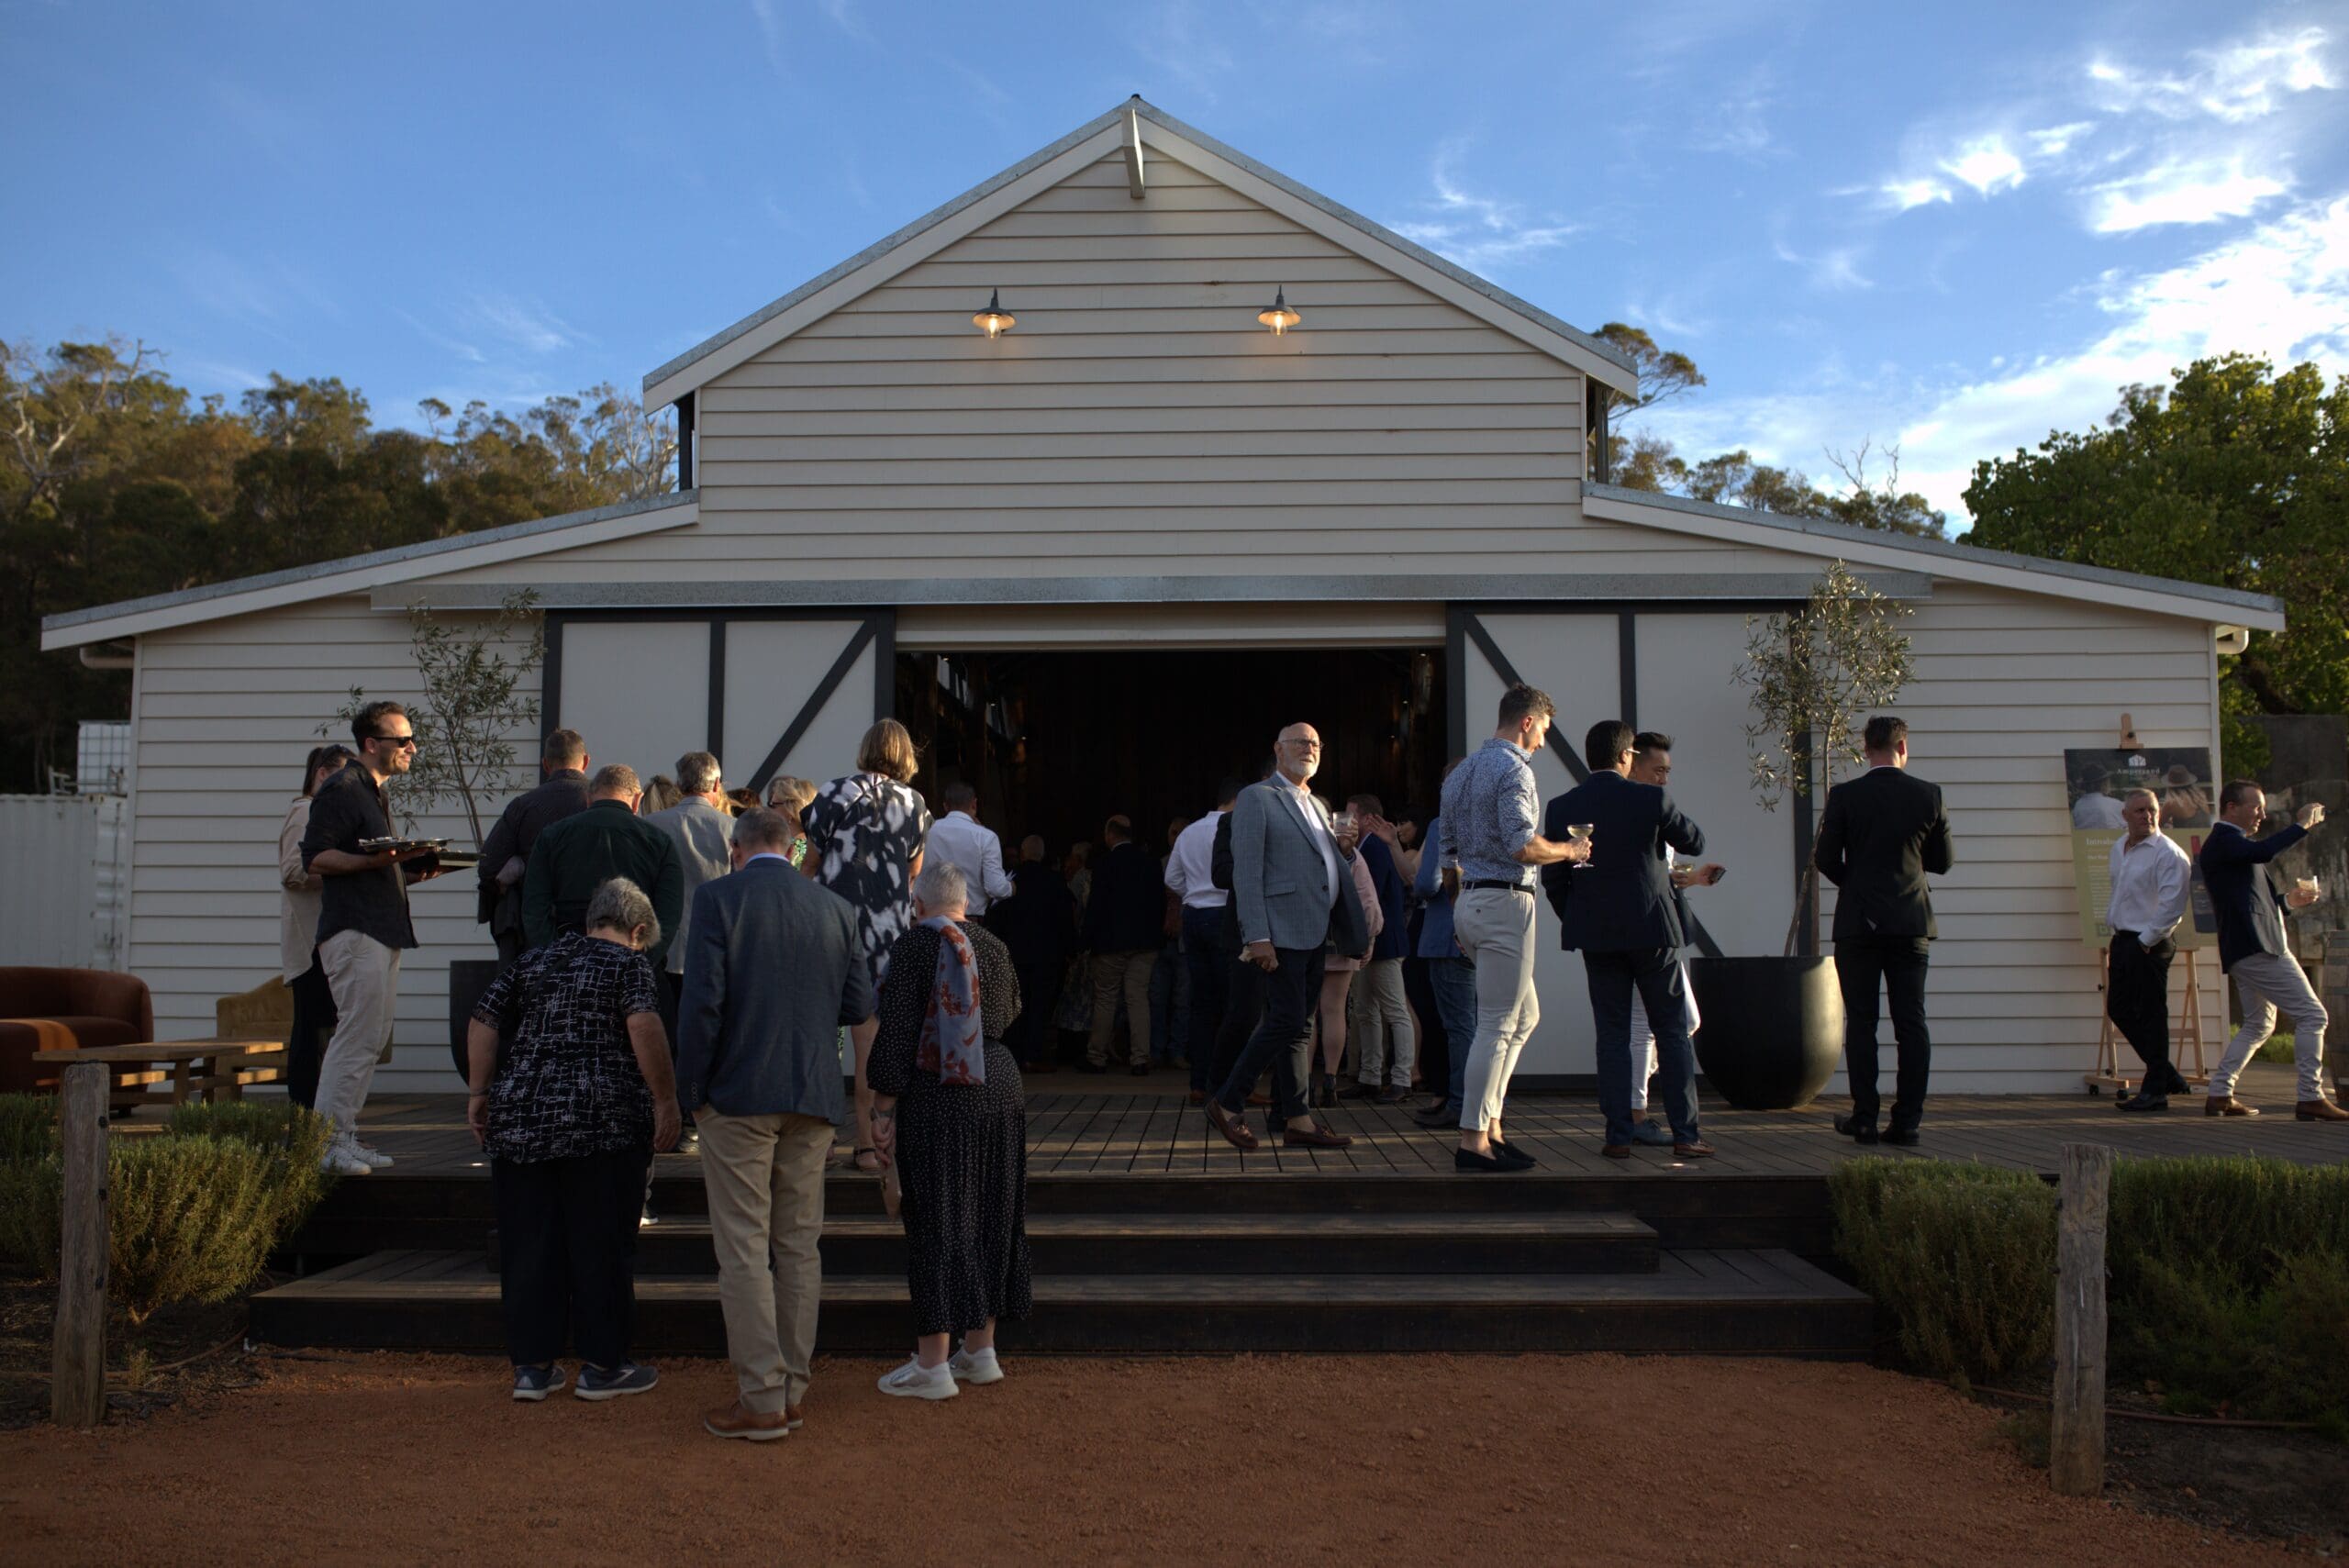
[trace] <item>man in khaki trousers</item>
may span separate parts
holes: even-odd
[[[846,1110],[837,1030],[870,1018],[874,997],[848,903],[793,870],[784,854],[799,829],[790,813],[761,807],[735,819],[731,843],[732,873],[707,882],[695,892],[686,928],[678,1039],[678,1101],[701,1131],[700,1156],[719,1275],[719,1296],[739,1394],[734,1403],[706,1413],[703,1425],[714,1436],[755,1440],[779,1440],[801,1425],[818,1321],[826,1154]]]

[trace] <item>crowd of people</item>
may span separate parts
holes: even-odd
[[[826,1169],[840,1162],[881,1177],[906,1229],[916,1347],[879,1385],[889,1395],[938,1400],[1001,1378],[995,1329],[1030,1312],[1023,1073],[1109,1070],[1122,1032],[1129,1072],[1179,1062],[1208,1123],[1234,1147],[1344,1148],[1352,1138],[1315,1113],[1348,1097],[1397,1106],[1422,1089],[1421,1125],[1455,1129],[1458,1172],[1503,1175],[1538,1163],[1506,1130],[1509,1082],[1538,1022],[1533,900],[1545,895],[1587,976],[1607,1158],[1654,1144],[1687,1161],[1714,1154],[1698,1124],[1687,895],[1727,874],[1670,792],[1672,738],[1606,719],[1585,735],[1580,783],[1543,806],[1532,771],[1555,714],[1548,695],[1520,684],[1503,694],[1493,736],[1444,771],[1439,810],[1423,824],[1359,793],[1338,808],[1313,789],[1323,743],[1309,723],[1283,728],[1259,781],[1226,780],[1198,819],[1167,824],[1167,854],[1152,856],[1122,815],[1053,867],[1032,835],[1010,868],[969,784],[946,785],[936,819],[917,790],[915,742],[894,719],[872,726],[849,773],[822,784],[777,778],[763,799],[728,789],[716,756],[690,751],[650,788],[625,764],[595,765],[577,732],[549,735],[540,784],[511,801],[484,841],[477,910],[505,964],[471,1015],[467,1120],[491,1159],[515,1398],[538,1401],[566,1384],[558,1357],[576,1350],[579,1398],[616,1398],[658,1383],[629,1352],[634,1237],[651,1214],[651,1154],[697,1145],[738,1397],[703,1420],[717,1436],[771,1440],[800,1425],[817,1328]],[[414,763],[414,727],[398,703],[374,702],[355,717],[352,746],[313,751],[281,838],[284,967],[296,1001],[292,1092],[332,1123],[325,1167],[355,1177],[392,1162],[357,1138],[358,1116],[389,1032],[402,953],[416,946],[407,887],[445,872],[429,845],[396,841],[385,787]],[[1934,923],[1928,884],[1955,859],[1940,789],[1908,772],[1908,726],[1887,715],[1865,724],[1866,771],[1828,792],[1814,858],[1839,893],[1832,928],[1853,1105],[1834,1129],[1863,1143],[1920,1141],[1931,1061],[1924,995]],[[2314,890],[2281,887],[2266,862],[2323,820],[2321,806],[2264,840],[2258,787],[2229,783],[2202,856],[2224,965],[2243,989],[2245,1023],[2210,1082],[2207,1115],[2256,1115],[2232,1095],[2243,1062],[2284,1014],[2295,1022],[2303,1119],[2349,1120],[2321,1088],[2323,1014],[2281,930]],[[2168,1061],[2164,979],[2184,903],[2183,852],[2158,833],[2162,801],[2139,791],[2113,849],[2112,1014],[2148,1067],[2129,1111],[2159,1111],[2179,1082]],[[1879,989],[1889,1002],[1898,1061],[1888,1121],[1876,1084]]]

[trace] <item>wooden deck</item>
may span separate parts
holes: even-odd
[[[1548,1174],[1617,1180],[1658,1177],[1816,1177],[1859,1153],[1977,1162],[2053,1175],[2064,1143],[2105,1143],[2125,1157],[2255,1153],[2310,1165],[2349,1160],[2349,1124],[2300,1123],[2292,1119],[2292,1073],[2280,1065],[2253,1063],[2238,1095],[2267,1111],[2258,1118],[2205,1118],[2198,1099],[2182,1101],[2165,1117],[2120,1115],[2110,1097],[2080,1094],[2025,1096],[1940,1096],[1930,1101],[1920,1148],[1860,1147],[1831,1131],[1831,1118],[1849,1102],[1823,1099],[1798,1111],[1756,1113],[1708,1105],[1701,1126],[1719,1156],[1699,1162],[1675,1160],[1668,1149],[1637,1149],[1629,1162],[1600,1155],[1602,1124],[1593,1097],[1522,1094],[1513,1101],[1508,1133]],[[1405,1109],[1347,1102],[1320,1115],[1356,1141],[1341,1151],[1285,1150],[1273,1145],[1246,1155],[1230,1147],[1186,1100],[1186,1085],[1173,1073],[1078,1090],[1063,1076],[1030,1081],[1029,1101],[1030,1178],[1353,1176],[1453,1179],[1453,1133],[1419,1128]],[[373,1177],[486,1175],[486,1164],[463,1125],[462,1095],[380,1096],[368,1106],[362,1132],[398,1162],[393,1171]],[[692,1162],[685,1155],[662,1157],[663,1172]],[[1252,1125],[1263,1130],[1263,1111],[1251,1111]]]

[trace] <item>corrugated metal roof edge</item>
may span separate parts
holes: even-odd
[[[395,564],[626,517],[697,504],[697,488],[658,496],[516,523],[493,528],[152,595],[44,617],[43,634],[112,618],[136,615]]]
[[[1955,541],[1890,533],[1850,525],[1717,504],[1616,485],[1585,484],[1584,495],[1787,530],[1827,539],[1869,544],[1943,559],[2024,571],[2101,585],[2171,595],[2232,607],[2282,614],[2288,609],[2284,599],[2271,595],[2000,550]]]

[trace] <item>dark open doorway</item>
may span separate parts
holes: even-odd
[[[1248,783],[1262,775],[1279,728],[1297,719],[1316,725],[1325,747],[1315,787],[1334,804],[1357,792],[1377,795],[1390,816],[1432,810],[1443,763],[1445,682],[1442,649],[1340,649],[1228,651],[998,651],[963,654],[908,653],[898,657],[896,710],[922,749],[918,786],[938,809],[945,784],[967,779],[980,792],[982,817],[1002,834],[1010,858],[1026,834],[1041,834],[1055,863],[1072,842],[1097,840],[1103,820],[1114,811],[1130,816],[1141,841],[1162,853],[1169,820],[1189,821],[1213,806],[1217,781],[1229,774]]]

